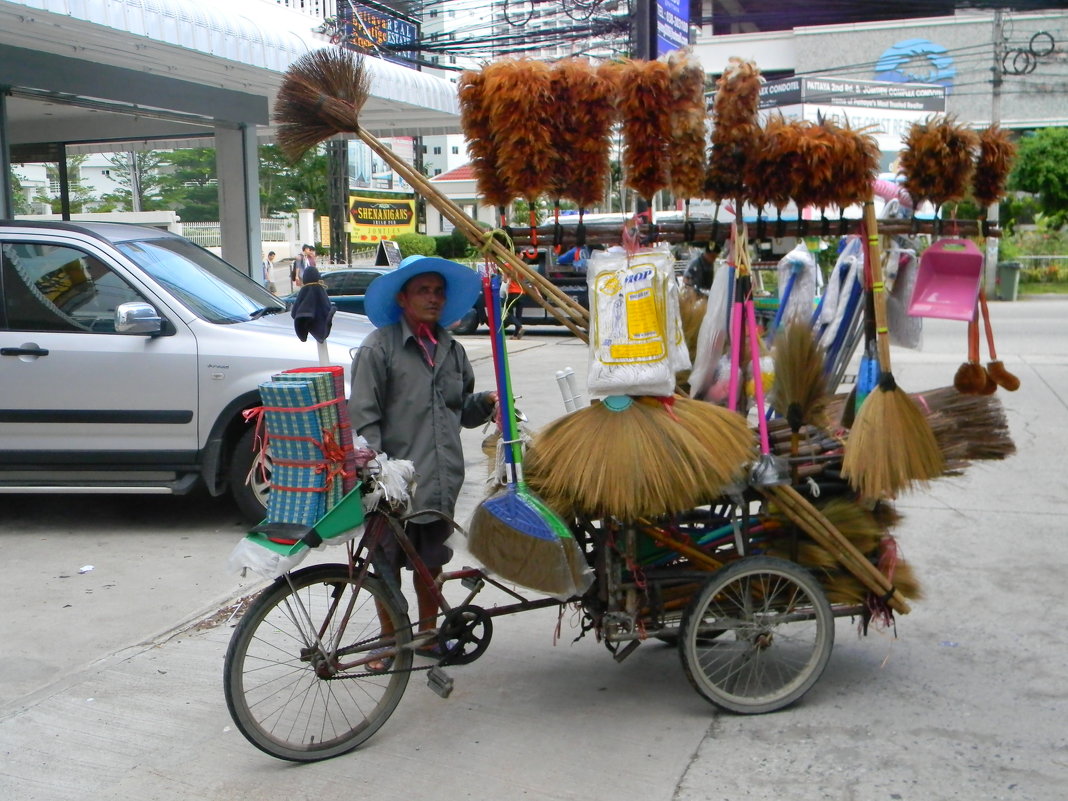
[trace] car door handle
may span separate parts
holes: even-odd
[[[0,349],[0,356],[20,356],[24,355],[33,356],[46,356],[50,352],[46,349],[35,347],[30,348],[26,347],[4,347]]]

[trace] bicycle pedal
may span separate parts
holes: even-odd
[[[447,675],[440,667],[434,666],[428,672],[428,676],[427,683],[429,688],[442,698],[448,698],[452,691],[454,683],[452,678]]]
[[[475,576],[465,576],[461,581],[461,585],[468,590],[479,591],[483,588],[485,583],[481,577]]]
[[[613,656],[617,663],[621,662],[625,659],[638,648],[640,644],[640,640],[631,640],[626,646],[616,652]]]

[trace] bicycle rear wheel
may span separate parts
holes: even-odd
[[[684,614],[679,640],[680,656],[689,682],[704,698],[727,710],[749,715],[778,710],[796,701],[815,684],[829,661],[834,639],[834,618],[829,604],[816,578],[797,564],[773,557],[746,557],[713,573]]]
[[[310,566],[278,579],[254,601],[233,633],[225,658],[224,683],[227,706],[238,729],[256,747],[277,758],[305,763],[325,759],[350,751],[373,735],[394,711],[406,687],[412,662],[412,650],[402,647],[411,641],[410,620],[388,588],[374,576],[366,576],[357,588],[344,564]],[[372,649],[384,646],[397,649],[388,672],[372,673],[366,664],[348,668],[345,664],[367,658]],[[387,640],[382,637],[378,608],[389,616],[396,634]]]

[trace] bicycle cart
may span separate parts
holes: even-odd
[[[278,758],[302,762],[325,759],[350,751],[375,734],[396,708],[413,672],[426,672],[429,686],[444,698],[453,688],[445,667],[470,663],[484,654],[492,637],[494,618],[535,609],[573,604],[582,612],[582,633],[592,632],[620,662],[649,638],[677,644],[684,672],[698,693],[721,708],[747,714],[773,711],[796,701],[818,681],[832,652],[835,616],[867,614],[863,604],[830,604],[814,574],[794,561],[765,554],[769,531],[784,532],[780,517],[768,514],[768,499],[753,491],[658,521],[575,520],[572,527],[595,578],[582,597],[538,597],[502,582],[482,569],[468,567],[442,573],[437,582],[442,613],[436,621],[411,621],[405,599],[388,570],[379,570],[379,544],[393,536],[419,572],[427,571],[402,529],[405,517],[386,507],[364,516],[360,498],[375,482],[373,464],[362,470],[361,485],[312,528],[264,526],[263,533],[299,535],[312,544],[345,525],[363,526],[362,536],[346,543],[346,563],[315,565],[283,574],[254,600],[235,629],[225,658],[225,696],[236,726],[256,747]],[[484,608],[474,600],[488,584],[509,598]],[[467,590],[460,603],[450,603],[440,588],[457,581]],[[414,658],[436,645],[438,657],[418,664]]]

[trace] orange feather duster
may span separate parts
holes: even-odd
[[[977,135],[957,122],[952,115],[935,115],[922,122],[913,124],[905,138],[905,147],[901,152],[901,171],[905,177],[904,186],[916,203],[928,200],[939,206],[946,202],[960,200],[967,193],[975,168],[973,154],[980,144]]]
[[[550,192],[555,196],[572,200],[581,208],[588,208],[600,201],[606,190],[610,166],[610,136],[616,113],[613,96],[614,84],[584,59],[568,58],[553,65],[551,76],[557,119],[553,129],[553,138],[558,166],[552,176]]]
[[[705,73],[700,62],[689,48],[672,52],[668,59],[668,66],[671,90],[670,126],[672,137],[672,143],[669,152],[670,161],[669,168],[671,189],[678,199],[688,199],[702,194],[706,170],[706,155],[707,137],[706,126],[707,110],[704,91]]]
[[[496,150],[498,172],[513,195],[521,196],[533,205],[534,199],[548,191],[550,177],[557,163],[551,135],[556,111],[553,101],[550,67],[543,62],[526,59],[506,59],[487,65],[484,69],[484,101]]]
[[[498,171],[497,154],[485,100],[485,81],[483,72],[469,70],[462,72],[458,85],[461,127],[465,136],[478,191],[492,206],[499,208],[506,208],[514,197]]]
[[[988,206],[998,201],[1004,194],[1008,177],[1011,171],[1016,152],[1016,148],[1009,138],[1008,134],[995,124],[982,131],[979,135],[979,155],[973,180],[973,195],[978,203],[983,206]]]
[[[706,195],[718,201],[728,198],[745,198],[743,178],[746,161],[759,135],[757,116],[761,76],[754,62],[732,57],[727,68],[718,80],[713,109],[712,148],[709,155],[705,186]]]
[[[625,183],[647,200],[651,200],[654,194],[668,185],[668,154],[671,135],[670,122],[671,84],[667,65],[663,61],[633,61],[623,62],[619,68],[617,89],[617,106],[622,123],[624,145],[623,160]]]

